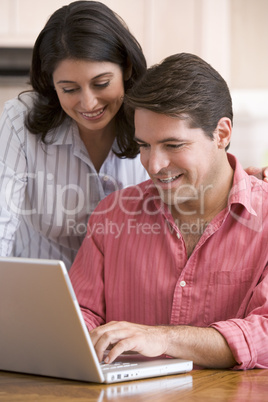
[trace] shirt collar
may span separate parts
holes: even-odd
[[[70,145],[74,144],[76,145],[80,144],[80,147],[82,141],[80,137],[79,132],[77,125],[73,120],[68,117],[66,117],[62,124],[57,128],[53,130],[53,141],[51,145]],[[118,147],[117,139],[115,138],[112,149],[116,152],[120,152],[119,145]]]
[[[251,202],[251,198],[252,178],[246,173],[237,159],[234,155],[228,153],[227,155],[230,164],[234,171],[233,184],[229,194],[228,205],[230,209],[232,204],[236,204],[238,203],[244,206],[250,214],[257,215],[256,212],[252,206]]]

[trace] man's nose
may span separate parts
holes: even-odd
[[[169,165],[169,160],[167,157],[166,153],[158,150],[151,150],[149,155],[148,158],[148,165],[147,163],[148,169],[148,173],[151,175],[155,175],[159,173],[162,169],[166,169]]]

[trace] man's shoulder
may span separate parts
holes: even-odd
[[[250,176],[251,188],[251,199],[253,206],[253,207],[258,205],[260,209],[261,207],[262,213],[266,211],[266,215],[268,218],[268,183],[255,177]]]
[[[248,176],[248,181],[246,181],[246,185],[245,189],[241,188],[242,196],[239,197],[243,204],[249,214],[244,222],[247,227],[261,232],[263,237],[267,237],[268,233],[268,183],[253,176]],[[239,223],[242,220],[238,219]]]
[[[268,183],[262,180],[257,178],[254,176],[250,175],[249,177],[250,185],[250,191],[251,197],[255,198],[254,197],[254,196],[258,197],[259,196],[264,197],[264,202],[268,203]]]
[[[246,207],[250,205],[254,208],[255,205],[258,210],[258,206],[266,204],[267,206],[267,212],[268,210],[268,183],[264,182],[253,175],[246,173],[235,157],[229,154],[229,159],[232,163],[235,171],[234,176],[234,180],[232,188],[229,195],[229,200],[235,202],[243,203]]]

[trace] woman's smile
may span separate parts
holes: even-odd
[[[84,118],[88,120],[96,120],[100,119],[104,115],[106,107],[103,107],[103,108],[90,112],[82,112],[80,113],[83,117]]]

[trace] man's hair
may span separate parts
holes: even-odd
[[[182,119],[187,119],[190,128],[201,128],[205,133],[209,137],[213,140],[213,134],[217,126],[219,120],[223,117],[228,117],[233,123],[232,99],[226,82],[216,70],[198,56],[187,53],[180,53],[168,57],[160,63],[149,68],[146,73],[133,87],[127,94],[125,101],[126,108],[130,114],[134,114],[134,110],[138,108],[146,109],[161,114],[173,117],[178,117]],[[128,140],[135,146],[133,138]]]

